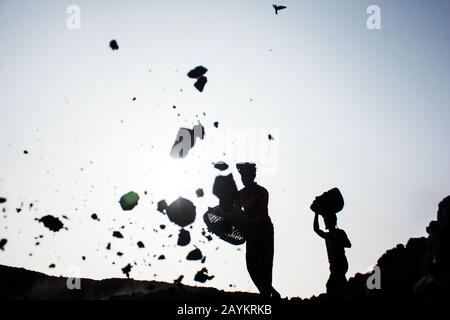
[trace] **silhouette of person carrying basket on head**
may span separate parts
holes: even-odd
[[[315,199],[310,208],[315,214],[313,225],[313,229],[321,238],[325,239],[330,269],[330,276],[326,284],[327,290],[327,294],[333,297],[341,295],[345,290],[347,284],[346,273],[348,269],[348,263],[345,254],[345,248],[350,248],[351,244],[344,230],[337,228],[337,213],[342,210],[344,204],[344,200],[338,188],[333,188]],[[323,216],[327,232],[321,230],[319,224],[319,215]]]

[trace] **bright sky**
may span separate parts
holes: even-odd
[[[429,221],[434,218],[438,202],[450,192],[449,106],[450,96],[450,1],[378,1],[282,1],[288,7],[275,16],[271,1],[74,1],[0,0],[0,197],[8,198],[0,222],[0,238],[9,239],[4,251],[0,251],[0,263],[58,275],[70,275],[73,270],[88,278],[124,277],[121,268],[136,261],[130,276],[137,279],[171,281],[184,274],[184,283],[194,285],[194,273],[205,266],[216,277],[204,285],[230,290],[257,291],[246,272],[244,247],[237,248],[216,238],[208,243],[201,235],[203,213],[218,200],[211,193],[214,177],[219,173],[210,163],[223,160],[229,163],[238,185],[242,187],[233,163],[250,160],[259,166],[258,182],[270,191],[269,211],[275,226],[274,286],[284,295],[307,297],[324,291],[329,269],[324,242],[313,233],[309,205],[315,196],[337,185],[347,201],[338,223],[347,233],[354,247],[346,251],[350,266],[348,276],[367,270],[385,250],[414,236],[422,236]],[[175,246],[179,229],[155,209],[158,200],[174,201],[179,195],[194,201],[198,215],[191,231],[193,242],[186,248]],[[185,159],[172,159],[169,154],[179,127],[192,127],[200,121],[207,132]],[[203,93],[197,91],[185,73],[200,64],[208,68],[208,82]],[[54,234],[34,219],[50,214],[60,217],[68,229]],[[368,30],[366,8],[373,3],[381,7],[381,30]],[[117,203],[121,195],[132,190],[142,196],[138,206],[127,213]],[[68,5],[77,5],[81,10],[81,30],[69,30],[66,25]],[[207,257],[205,264],[184,260],[196,244]],[[121,230],[125,239],[112,239],[112,230]],[[108,47],[111,40],[116,39],[120,48],[115,52]],[[195,189],[204,188],[205,198],[196,198]],[[136,241],[142,240],[147,248],[138,250]],[[159,261],[152,256],[164,254],[167,260]],[[90,219],[91,213],[97,213],[101,222]],[[153,232],[162,223],[168,228]],[[104,250],[109,241],[113,250]],[[266,139],[270,132],[275,140]]]

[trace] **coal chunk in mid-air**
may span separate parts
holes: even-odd
[[[219,169],[217,170],[223,171],[229,168],[228,164],[222,161],[220,161],[215,163],[214,164],[214,168]]]
[[[113,237],[119,238],[123,238],[123,236],[120,231],[114,231],[113,233]]]
[[[196,82],[195,81],[194,86],[198,91],[203,92],[205,86],[207,82],[207,77],[203,76],[199,78],[198,78]]]
[[[126,278],[129,278],[129,274],[130,274],[132,268],[131,264],[127,264],[127,266],[125,266],[125,267],[121,269],[123,273],[128,277]]]
[[[196,194],[198,198],[199,196],[199,198],[204,196],[204,192],[203,189],[200,188],[196,190]]]
[[[110,43],[110,48],[113,50],[118,50],[119,48],[118,44],[116,40],[111,40]]]
[[[96,215],[95,213],[91,215],[91,218],[94,220],[100,221],[100,220],[97,215],[97,213]]]
[[[196,215],[196,208],[190,200],[180,197],[177,200],[173,201],[167,209],[167,215],[170,221],[176,224],[181,227],[185,227],[194,222]]]
[[[201,270],[197,272],[194,278],[194,280],[201,283],[205,283],[205,282],[214,278],[214,276],[208,276],[208,271],[206,268],[202,268]]]
[[[166,209],[167,211],[168,206],[166,201],[164,200],[160,200],[157,204],[157,211],[162,212],[160,213],[165,213]]]
[[[0,204],[4,203],[8,200],[6,198],[0,197]]]
[[[121,197],[119,202],[123,210],[127,211],[131,210],[137,205],[140,198],[138,194],[135,192],[131,191]]]
[[[45,227],[52,231],[57,232],[63,228],[65,226],[64,225],[59,218],[50,215],[46,215],[38,220],[38,221],[43,223]]]
[[[188,253],[188,254],[186,258],[188,260],[201,260],[203,257],[203,255],[200,249],[197,248]]]
[[[138,247],[141,248],[145,248],[145,246],[143,242],[142,241],[138,241],[137,244]]]
[[[178,238],[177,245],[180,246],[185,246],[189,244],[191,240],[190,232],[184,229],[181,229],[179,233]]]
[[[187,75],[190,78],[197,79],[203,76],[208,70],[208,69],[202,66],[197,66],[197,67],[189,71]]]
[[[7,241],[7,239],[1,239],[0,242],[0,250],[4,251],[4,246],[6,245]]]

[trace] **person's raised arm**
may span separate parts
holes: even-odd
[[[325,238],[325,232],[320,229],[319,222],[319,217],[318,213],[315,213],[313,225],[313,228],[314,230],[320,237]]]

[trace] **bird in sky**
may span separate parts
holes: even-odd
[[[278,14],[278,11],[281,10],[288,8],[285,6],[281,6],[273,4],[273,8],[275,9],[275,14],[279,15]]]

